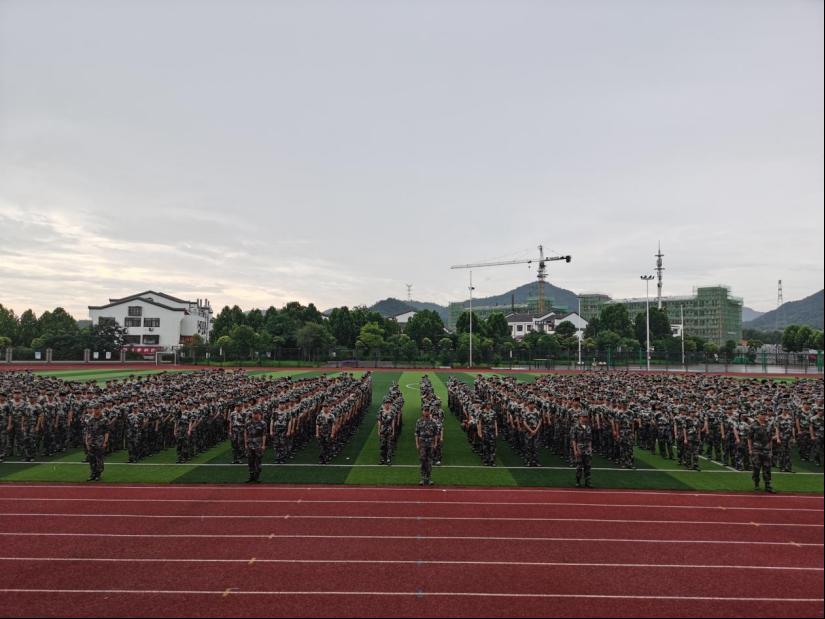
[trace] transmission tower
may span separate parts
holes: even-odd
[[[660,311],[662,308],[663,274],[664,269],[662,260],[664,256],[661,252],[661,246],[659,242],[659,246],[658,253],[654,256],[657,258],[656,265],[656,269],[658,279],[657,288],[657,306]]]
[[[406,284],[407,292],[407,298],[408,302],[411,302],[412,300],[411,296],[412,284]]]
[[[779,329],[780,315],[780,309],[783,304],[783,291],[782,280],[778,280],[777,303],[777,307],[775,315],[775,330],[778,331]]]

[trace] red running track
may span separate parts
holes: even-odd
[[[444,616],[823,616],[823,496],[516,489],[450,489],[254,486],[4,485],[0,485],[0,616]]]

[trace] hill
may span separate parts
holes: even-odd
[[[743,323],[755,320],[764,315],[766,312],[761,312],[748,307],[743,307],[742,312],[742,319]]]
[[[822,290],[806,298],[796,301],[786,302],[776,310],[768,312],[754,320],[742,323],[744,328],[764,330],[774,330],[777,326],[780,330],[791,324],[806,325],[818,329],[822,329],[825,316],[824,304],[825,300],[825,291]]]
[[[526,304],[529,298],[537,296],[538,283],[533,281],[500,295],[473,299],[473,305],[478,306],[502,306],[503,311],[508,312],[513,302],[517,305]],[[548,282],[545,286],[545,299],[552,300],[552,304],[556,307],[566,308],[572,311],[576,311],[578,307],[578,297],[574,292],[556,286]],[[465,303],[470,302],[466,299]]]

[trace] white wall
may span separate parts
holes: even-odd
[[[143,335],[160,335],[158,346],[166,347],[178,346],[180,342],[181,330],[181,322],[185,315],[184,312],[174,311],[156,306],[136,298],[118,305],[101,309],[90,309],[90,315],[93,325],[97,325],[101,318],[114,318],[120,326],[125,326],[125,320],[128,316],[128,307],[133,306],[138,306],[142,308],[141,327],[127,327],[127,335],[141,335],[141,346],[143,346]],[[160,326],[152,329],[143,326],[145,318],[160,318]]]

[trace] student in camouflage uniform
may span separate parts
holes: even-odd
[[[84,441],[87,449],[90,468],[90,476],[87,481],[99,481],[104,469],[104,458],[108,444],[110,432],[108,420],[103,416],[101,405],[94,403],[89,406],[91,415],[85,427],[85,434]]]
[[[671,460],[673,459],[673,424],[670,416],[662,406],[654,410],[654,421],[656,428],[659,453],[661,457]]]
[[[583,478],[585,487],[592,488],[591,481],[592,451],[592,430],[588,422],[588,417],[586,413],[582,412],[579,416],[579,422],[572,428],[570,436],[571,447],[573,451],[576,461],[576,488],[581,487]]]
[[[255,409],[252,415],[252,419],[247,424],[245,428],[244,441],[247,457],[249,476],[247,483],[260,483],[260,477],[262,469],[262,457],[266,447],[267,429],[266,423],[262,420],[262,413],[260,409]]]
[[[816,466],[821,467],[823,462],[823,410],[821,402],[817,408],[816,414],[812,416],[809,425],[809,434],[811,441],[811,459],[813,459]]]
[[[437,424],[432,420],[429,408],[426,407],[422,409],[422,417],[417,420],[415,430],[415,441],[420,459],[420,465],[421,479],[418,485],[433,485],[431,477],[432,470],[434,449],[439,439],[439,436]]]
[[[332,442],[335,436],[335,417],[330,409],[330,405],[324,405],[321,410],[316,419],[316,437],[318,440],[320,449],[319,464],[326,464],[330,461]]]
[[[701,438],[702,424],[694,408],[684,422],[683,435],[685,455],[685,467],[699,472],[699,456],[701,452]]]
[[[754,486],[754,490],[758,490],[760,482],[760,470],[765,486],[765,492],[775,493],[771,483],[771,467],[772,445],[774,440],[779,440],[778,430],[773,425],[767,423],[765,411],[759,411],[757,415],[757,421],[751,425],[748,440],[748,449],[752,464]]]
[[[133,407],[127,415],[126,424],[126,436],[128,451],[128,463],[136,463],[144,456],[144,447],[142,441],[143,434],[147,421],[145,417],[137,407]]]
[[[228,429],[233,457],[233,464],[239,464],[244,455],[244,438],[245,422],[241,404],[236,403],[229,415],[228,422]]]
[[[389,465],[392,461],[392,447],[395,438],[396,414],[393,410],[391,402],[385,400],[380,409],[378,415],[378,422],[379,446],[380,454],[379,463]]]
[[[488,401],[484,403],[478,423],[478,435],[482,442],[482,457],[483,461],[486,466],[495,466],[496,450],[496,440],[498,436],[498,426],[495,412],[493,411],[491,403]]]
[[[11,412],[11,407],[9,403],[5,392],[0,391],[0,462],[4,462],[10,441],[10,435],[13,429],[12,417]]]
[[[538,459],[538,434],[541,428],[542,422],[541,416],[537,410],[534,402],[530,402],[526,411],[523,416],[523,425],[525,453],[525,461],[527,466],[534,467],[540,466]]]
[[[189,411],[185,409],[178,412],[174,433],[176,442],[177,456],[177,463],[183,463],[189,460],[191,456],[190,448],[191,444],[192,425]]]
[[[777,463],[782,472],[793,472],[791,459],[792,449],[795,439],[795,427],[794,420],[787,407],[783,407],[776,424],[779,437],[779,443],[777,447]]]

